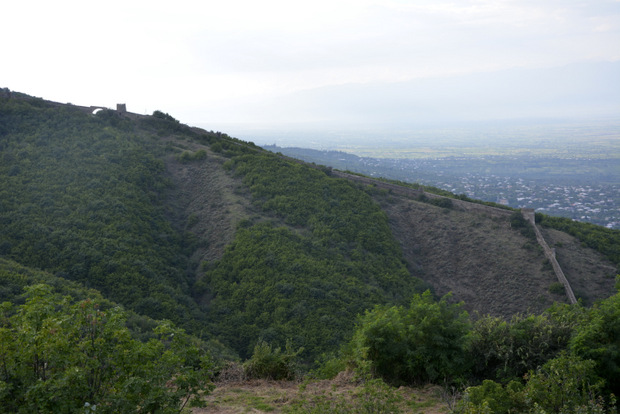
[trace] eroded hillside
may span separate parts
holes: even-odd
[[[240,220],[249,217],[253,210],[249,201],[247,192],[243,194],[240,180],[236,179],[226,172],[222,166],[226,158],[212,151],[209,146],[172,137],[171,141],[178,152],[187,152],[205,151],[207,155],[204,160],[190,162],[182,161],[177,151],[165,157],[166,168],[172,184],[167,194],[167,202],[173,223],[181,231],[188,231],[197,238],[198,242],[191,259],[194,263],[217,260],[222,257],[225,247],[233,241],[236,227]]]
[[[467,310],[501,316],[508,316],[518,313],[540,312],[556,301],[567,302],[563,292],[552,293],[551,287],[558,282],[553,270],[535,240],[526,237],[511,227],[508,217],[491,217],[479,211],[463,211],[438,207],[400,197],[392,197],[391,201],[383,203],[384,209],[388,214],[394,235],[402,245],[404,256],[414,274],[432,285],[439,296],[452,291],[455,300],[464,301]],[[558,260],[578,296],[588,302],[610,296],[614,290],[613,266],[594,250],[580,247],[573,237],[551,229],[548,233],[550,240],[564,240],[565,247],[558,247]]]

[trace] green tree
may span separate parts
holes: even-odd
[[[588,310],[583,322],[577,327],[575,336],[571,340],[571,350],[582,358],[593,360],[596,364],[596,368],[599,375],[606,380],[608,389],[616,395],[620,395],[620,292],[615,295],[598,303]]]
[[[13,310],[7,302],[2,305],[0,317],[0,405],[4,412],[28,413],[32,412],[45,413],[76,412],[83,410],[86,405],[97,412],[175,413],[187,403],[200,404],[200,395],[212,389],[210,378],[211,359],[196,340],[168,322],[161,322],[154,330],[155,337],[144,343],[133,339],[126,325],[126,314],[118,307],[103,312],[96,303],[90,300],[73,303],[70,297],[58,297],[48,285],[40,284],[26,288],[26,302]]]
[[[504,387],[500,384],[491,380],[484,380],[480,386],[471,387],[467,388],[463,399],[457,406],[456,413],[474,412],[478,413],[487,412],[495,414],[507,414],[525,412],[526,408],[525,398],[523,394],[523,383],[516,381],[512,381]]]
[[[527,401],[532,408],[536,406],[541,408],[547,413],[596,413],[603,405],[602,393],[604,381],[596,375],[596,362],[584,359],[563,352],[560,356],[549,361],[536,371],[531,373],[527,378],[527,382],[524,392]]]
[[[359,368],[370,370],[371,374],[379,376],[392,383],[415,383],[454,380],[463,373],[466,366],[465,349],[467,334],[469,330],[469,317],[460,304],[449,304],[449,296],[445,296],[439,301],[435,301],[430,291],[414,295],[409,308],[378,306],[364,314],[359,321],[351,343],[352,358]]]
[[[580,315],[582,309],[556,306],[541,315],[516,315],[508,321],[495,317],[487,316],[479,318],[474,322],[469,336],[468,353],[472,366],[473,381],[481,381],[485,379],[491,379],[505,383],[514,379],[518,380],[529,371],[535,369],[556,356],[559,352],[567,347],[572,334],[574,326]]]
[[[483,381],[482,385],[468,388],[465,393],[464,398],[458,403],[455,413],[463,414],[484,413],[510,414],[517,413],[550,414],[554,413],[575,414],[599,414],[615,412],[615,402],[612,396],[605,402],[603,390],[604,381],[596,375],[596,365],[594,361],[584,360],[567,352],[563,352],[556,358],[550,360],[536,370],[532,370],[525,376],[526,384],[516,381],[511,381],[504,388],[501,384],[488,380]]]
[[[297,357],[303,351],[303,347],[295,351],[290,340],[286,341],[286,347],[283,351],[278,347],[274,348],[269,344],[263,340],[259,340],[255,347],[252,356],[244,365],[245,372],[248,378],[261,378],[275,380],[293,380],[297,374]]]

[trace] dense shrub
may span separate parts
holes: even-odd
[[[487,316],[479,318],[474,322],[469,336],[468,353],[472,366],[471,374],[474,381],[489,379],[505,383],[514,379],[519,379],[530,370],[534,369],[546,362],[562,350],[567,348],[577,316],[569,314],[568,310],[560,310],[559,305],[554,311],[541,315],[533,315],[527,316],[517,315],[508,321],[495,317]]]
[[[604,382],[596,373],[596,362],[589,360],[583,360],[579,357],[563,353],[559,356],[549,361],[540,368],[526,377],[527,381],[524,392],[530,405],[536,404],[548,413],[573,413],[592,412],[601,405]]]
[[[460,414],[488,413],[501,414],[517,413],[548,414],[556,413],[573,414],[581,413],[596,414],[611,413],[615,411],[615,400],[612,396],[606,401],[603,394],[604,381],[596,375],[595,363],[563,352],[557,357],[550,360],[536,370],[532,370],[525,377],[526,381],[525,385],[516,381],[512,381],[505,386],[490,380],[485,380],[482,385],[468,388],[463,399],[458,404],[455,413]]]
[[[517,230],[524,236],[532,240],[536,240],[536,235],[534,230],[530,223],[525,219],[521,211],[516,211],[511,214],[510,218],[510,222],[511,228]]]
[[[134,412],[139,413],[177,413],[187,404],[202,405],[200,395],[212,389],[210,378],[211,359],[196,340],[168,322],[159,323],[154,330],[154,337],[146,342],[140,342],[132,338],[126,325],[126,314],[118,307],[103,311],[91,299],[73,303],[72,298],[56,296],[48,285],[41,284],[27,287],[25,304],[15,307],[6,301],[0,307],[0,412],[29,413],[79,412],[87,408],[98,413]]]
[[[600,302],[587,311],[586,316],[577,328],[575,336],[571,340],[571,350],[577,355],[585,359],[589,359],[595,362],[598,375],[605,379],[607,390],[620,396],[620,292],[613,296]]]
[[[429,291],[421,295],[415,294],[408,308],[379,306],[365,313],[359,321],[351,343],[352,358],[358,369],[365,370],[392,383],[415,383],[452,381],[464,374],[467,363],[465,350],[466,338],[469,328],[469,319],[461,304],[450,304],[446,296],[436,303]]]
[[[140,128],[141,123],[119,115],[116,111],[101,111],[96,117],[74,107],[55,106],[45,102],[34,107],[32,100],[0,100],[0,116],[8,129],[0,143],[0,251],[12,259],[97,289],[117,302],[153,317],[169,319],[189,329],[198,329],[204,316],[189,295],[190,278],[187,269],[186,239],[172,228],[163,205],[164,193],[169,187],[164,164],[160,158],[164,153],[164,142],[154,138],[153,132],[158,133],[157,124],[150,125],[149,134]],[[143,117],[166,125],[172,122],[152,117]]]
[[[176,157],[178,161],[182,163],[186,163],[194,161],[198,161],[206,159],[207,155],[206,151],[203,149],[193,152],[185,151]]]
[[[296,346],[304,346],[304,359],[310,363],[321,353],[334,351],[341,344],[349,339],[356,316],[373,305],[381,303],[398,304],[406,303],[412,294],[421,290],[422,281],[410,275],[403,261],[400,248],[392,236],[387,217],[367,194],[348,181],[331,177],[318,170],[283,159],[271,153],[235,156],[223,164],[230,173],[241,178],[252,194],[252,202],[272,221],[244,220],[238,229],[234,241],[227,248],[221,260],[212,264],[194,288],[214,297],[209,305],[213,331],[244,358],[249,356],[258,337],[283,347],[286,338],[291,338]]]
[[[244,367],[245,373],[247,378],[278,380],[291,380],[295,378],[297,374],[297,357],[304,349],[293,350],[291,341],[287,341],[285,350],[278,347],[274,348],[265,341],[260,340],[256,345],[251,358],[245,362]]]
[[[436,206],[449,209],[454,207],[453,206],[453,201],[449,198],[440,197],[440,198],[433,197],[431,198],[427,198],[427,202]]]
[[[152,115],[155,118],[161,119],[177,123],[180,122],[167,113],[157,110],[155,110]]]
[[[471,387],[467,388],[466,393],[462,401],[458,404],[457,413],[482,413],[486,412],[496,414],[508,414],[512,413],[525,412],[526,408],[525,399],[523,392],[524,385],[518,381],[512,381],[505,386],[491,380],[484,380],[480,386]]]

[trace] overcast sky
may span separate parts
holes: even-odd
[[[163,110],[185,123],[267,121],[283,121],[274,102],[290,102],[290,96],[307,96],[308,91],[350,85],[387,85],[401,82],[448,79],[512,70],[544,70],[577,63],[619,62],[620,58],[620,0],[323,0],[301,1],[290,0],[114,1],[5,1],[1,7],[0,36],[1,42],[0,86],[59,102],[115,107],[116,103],[126,103],[129,111],[141,113]]]

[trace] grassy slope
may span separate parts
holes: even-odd
[[[208,145],[179,137],[170,139],[171,146],[177,151],[197,151],[204,150],[207,154],[205,161],[183,162],[173,153],[164,158],[168,177],[172,184],[166,194],[166,201],[171,221],[176,229],[181,232],[185,231],[190,233],[198,240],[191,258],[192,263],[202,263],[221,259],[225,249],[233,240],[238,223],[256,213],[252,206],[248,191],[243,189],[241,180],[232,176],[223,169],[222,164],[229,159],[212,151]]]
[[[556,257],[577,298],[582,300],[585,305],[592,305],[596,300],[607,297],[613,292],[617,267],[598,252],[585,246],[574,237],[566,233],[550,228],[542,228],[543,235],[549,246],[556,249]]]
[[[295,382],[258,380],[242,382],[218,383],[213,393],[206,398],[208,404],[206,408],[194,408],[192,414],[221,414],[260,413],[266,412],[275,413],[291,413],[299,403],[303,401],[307,403],[306,410],[310,409],[313,401],[328,402],[335,404],[347,405],[353,409],[349,412],[356,412],[353,407],[361,401],[364,390],[362,386],[337,376],[334,380],[327,380],[300,384]],[[401,412],[412,413],[438,414],[449,412],[442,387],[434,386],[419,388],[401,387],[393,391],[395,396],[400,399],[397,405]]]

